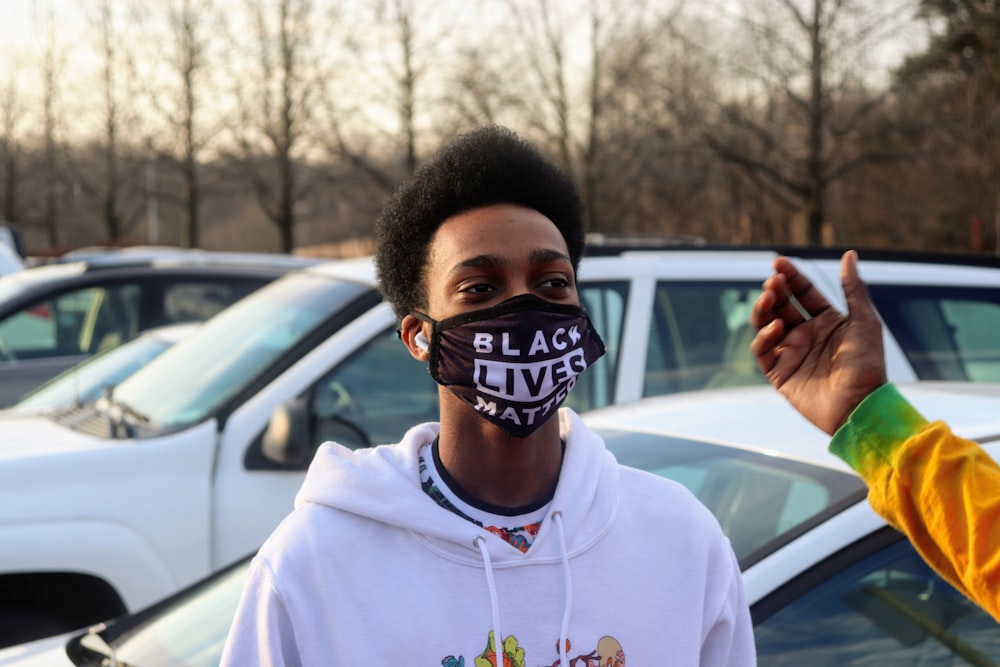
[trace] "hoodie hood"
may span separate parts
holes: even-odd
[[[483,565],[483,556],[477,538],[485,545],[493,567],[498,568],[528,562],[557,562],[565,556],[572,557],[598,540],[614,519],[617,502],[618,467],[615,459],[598,436],[588,429],[573,411],[563,407],[559,412],[560,432],[566,443],[560,478],[548,512],[549,516],[559,513],[565,538],[565,552],[551,520],[544,522],[530,549],[523,554],[500,538],[451,512],[444,511],[421,489],[418,466],[418,452],[421,447],[432,442],[439,432],[438,423],[422,424],[408,431],[399,445],[353,451],[334,443],[326,443],[318,450],[295,502],[296,507],[310,503],[323,505],[413,532],[426,542],[430,548],[451,559]]]

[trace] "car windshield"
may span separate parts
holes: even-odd
[[[91,358],[65,371],[28,394],[10,409],[17,414],[39,413],[88,404],[98,399],[106,387],[114,387],[170,347],[172,341],[161,337],[153,336],[142,336]]]
[[[248,558],[163,605],[148,615],[143,615],[127,620],[123,626],[112,625],[102,633],[107,645],[89,633],[70,643],[68,652],[72,656],[77,653],[73,644],[78,642],[85,651],[106,656],[109,645],[114,652],[114,664],[143,666],[148,665],[183,665],[187,667],[217,667],[220,662],[225,641],[246,579],[250,561]],[[76,664],[93,664],[82,658]]]
[[[609,449],[622,464],[648,471],[681,483],[690,490],[713,512],[730,541],[743,570],[829,517],[864,498],[867,491],[860,479],[853,475],[779,456],[694,440],[626,430],[598,429]]]
[[[205,323],[198,330],[135,373],[114,390],[114,401],[149,419],[160,428],[173,429],[200,422],[236,395],[318,327],[371,288],[358,283],[331,279],[321,274],[304,271],[288,275],[248,296]]]

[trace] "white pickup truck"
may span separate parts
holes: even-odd
[[[315,446],[328,438],[359,447],[397,440],[407,426],[437,417],[437,387],[396,338],[394,317],[375,289],[370,260],[333,261],[290,273],[220,313],[93,404],[51,415],[0,418],[0,646],[79,627],[138,609],[253,551],[289,510]],[[619,252],[585,258],[580,271],[580,294],[610,352],[582,377],[567,403],[579,411],[664,393],[762,382],[747,349],[747,312],[771,266],[774,252],[692,250]],[[1000,380],[1000,268],[864,260],[861,266],[886,321],[886,352],[892,379]],[[836,259],[801,257],[798,265],[835,304],[841,306]]]

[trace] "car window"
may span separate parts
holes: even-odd
[[[750,308],[760,291],[760,284],[736,282],[659,282],[656,289],[647,349],[643,395],[648,396],[715,387],[740,386],[766,382],[749,350],[749,344],[755,333],[749,323]]]
[[[7,359],[33,359],[69,355],[92,354],[112,348],[135,335],[138,329],[141,288],[134,284],[117,284],[108,286],[90,287],[70,291],[49,299],[33,303],[0,322],[0,342]]]
[[[163,308],[162,324],[167,324],[206,320],[269,281],[262,278],[258,280],[231,278],[185,278],[187,279],[162,280]]]
[[[866,488],[855,475],[792,460],[705,442],[655,434],[598,428],[609,449],[622,464],[651,472],[683,484],[713,513],[729,539],[742,566],[747,567],[818,523],[864,497]]]
[[[437,385],[430,376],[425,365],[414,359],[397,335],[394,327],[389,327],[370,340],[323,377],[314,386],[311,394],[310,409],[316,428],[316,444],[332,439],[351,448],[397,442],[408,428],[420,423],[438,420],[438,400]]]
[[[136,284],[118,284],[94,288],[94,299],[87,312],[79,336],[81,350],[88,354],[95,354],[112,348],[136,336],[139,330],[139,319],[141,288]]]
[[[898,342],[920,379],[989,382],[1000,382],[1000,304],[1000,290],[987,288],[885,285],[870,285],[869,289],[876,306],[886,325]]]
[[[827,576],[818,575],[819,581],[798,597],[756,625],[755,632],[759,665],[774,667],[808,665],[833,667],[878,665],[882,667],[919,665],[925,667],[968,665],[996,665],[996,656],[1000,655],[1000,625],[931,570],[906,540],[901,539]]]
[[[628,295],[628,284],[624,282],[580,283],[579,292],[581,304],[586,310],[595,328],[605,343],[607,350],[606,354],[579,376],[565,403],[569,407],[579,413],[614,403],[618,364]]]

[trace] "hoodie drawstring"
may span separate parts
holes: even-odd
[[[563,567],[565,592],[563,617],[561,625],[558,650],[561,666],[568,667],[569,663],[567,651],[569,618],[572,605],[572,581],[561,511],[554,511],[552,515],[553,522],[558,530],[562,563]]]
[[[503,654],[503,643],[500,628],[499,605],[493,574],[491,560],[485,538],[481,535],[474,538],[474,544],[478,547],[483,558],[491,601],[495,656],[495,667],[503,667],[504,663],[502,658]]]
[[[562,667],[566,667],[570,664],[567,652],[569,619],[572,606],[572,582],[570,566],[561,511],[556,511],[551,514],[558,533],[565,591],[563,616],[561,624],[557,650],[559,655],[559,663]],[[493,575],[492,564],[485,538],[481,535],[473,539],[483,558],[491,603],[495,656],[494,667],[503,667],[504,663],[503,656],[503,637],[500,631],[500,621],[498,597]]]

